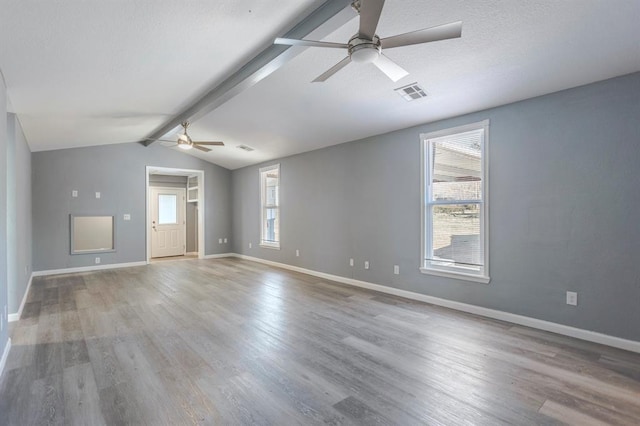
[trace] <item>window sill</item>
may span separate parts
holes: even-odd
[[[462,280],[482,283],[487,284],[490,282],[490,277],[488,276],[459,272],[455,271],[421,267],[419,268],[421,273],[425,274],[457,279]]]
[[[276,250],[280,250],[280,245],[276,243],[261,243],[258,245],[262,248],[264,248]]]

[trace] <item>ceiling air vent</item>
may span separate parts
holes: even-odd
[[[254,148],[250,147],[246,145],[238,145],[237,148],[248,152],[254,151]]]
[[[414,82],[408,85],[395,89],[394,90],[407,101],[412,101],[418,99],[423,98],[427,96],[425,92],[418,84]]]

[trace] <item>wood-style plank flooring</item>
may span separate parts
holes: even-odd
[[[426,425],[476,425],[615,424],[636,425],[640,423],[640,355],[353,287],[238,259],[166,261],[140,267],[34,279],[22,317],[12,330],[13,346],[0,382],[0,423],[15,425],[66,424],[96,425],[145,424],[290,425],[297,424]]]

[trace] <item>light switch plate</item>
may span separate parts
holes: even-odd
[[[394,265],[394,273],[395,275],[399,275],[400,271],[399,273],[399,265]]]
[[[578,295],[577,292],[573,292],[567,291],[566,294],[566,304],[568,305],[577,306],[578,302],[577,297],[578,299]]]
[[[131,220],[131,215],[129,214],[124,214],[123,216],[123,220],[127,221]]]
[[[95,195],[96,199],[100,199],[101,198],[101,194],[100,192],[96,192]]]
[[[77,198],[78,196],[78,191],[76,190],[72,190],[72,196],[73,198]]]

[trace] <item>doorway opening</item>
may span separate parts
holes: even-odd
[[[147,209],[146,230],[146,257],[147,263],[163,260],[197,259],[203,259],[205,254],[204,239],[204,211],[205,205],[204,170],[199,170],[146,166],[146,205]]]

